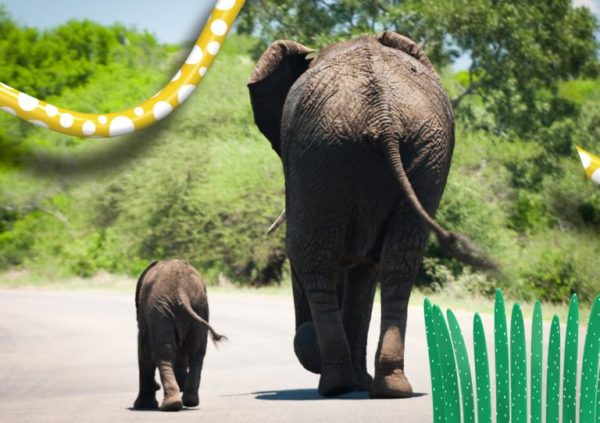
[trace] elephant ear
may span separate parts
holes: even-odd
[[[283,108],[290,89],[295,82],[309,67],[311,60],[306,56],[314,51],[294,41],[277,41],[267,49],[258,62],[248,82],[255,123],[263,134],[268,138],[277,154],[281,157],[281,123]]]
[[[377,40],[384,46],[402,51],[407,54],[413,57],[420,62],[435,75],[437,76],[437,72],[426,54],[420,46],[408,37],[399,34],[391,31],[385,31],[377,36]]]

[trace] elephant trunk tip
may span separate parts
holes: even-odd
[[[462,234],[454,232],[447,232],[444,234],[438,234],[438,239],[443,249],[455,258],[468,265],[478,269],[495,273],[500,272],[500,265],[486,254],[469,238]]]

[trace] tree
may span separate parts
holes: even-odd
[[[574,8],[570,0],[318,0],[298,2],[291,0],[250,0],[240,26],[240,31],[260,36],[260,50],[276,38],[289,38],[317,47],[342,38],[389,29],[405,34],[420,43],[438,69],[448,65],[461,54],[467,54],[471,60],[463,91],[452,100],[456,108],[462,105],[464,99],[475,94],[483,98],[485,107],[494,117],[496,132],[514,130],[528,136],[574,109],[557,97],[558,82],[581,76],[593,76],[597,74],[597,44],[594,33],[597,27],[597,21],[588,8]]]

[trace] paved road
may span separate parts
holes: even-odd
[[[292,346],[293,310],[291,297],[247,294],[209,294],[211,322],[216,329],[230,338],[230,342],[217,349],[209,345],[200,392],[201,404],[198,409],[185,410],[177,415],[154,412],[140,412],[129,409],[135,398],[137,386],[136,337],[133,295],[97,293],[66,293],[31,291],[0,291],[0,420],[6,422],[152,422],[156,421],[251,422],[432,422],[430,382],[422,308],[411,308],[407,338],[407,373],[420,397],[402,400],[369,400],[366,395],[357,393],[336,399],[322,399],[316,392],[318,377],[303,370],[294,357]],[[375,309],[369,343],[371,369],[378,331],[379,313]],[[458,314],[466,333],[470,332],[470,318]]]

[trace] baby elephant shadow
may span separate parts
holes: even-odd
[[[304,401],[327,400],[370,400],[368,392],[359,392],[355,391],[345,395],[334,397],[324,397],[319,394],[317,389],[290,389],[288,390],[279,390],[254,392],[255,398],[259,400],[280,401]],[[411,397],[412,398],[420,397],[428,394],[422,393],[413,393]]]

